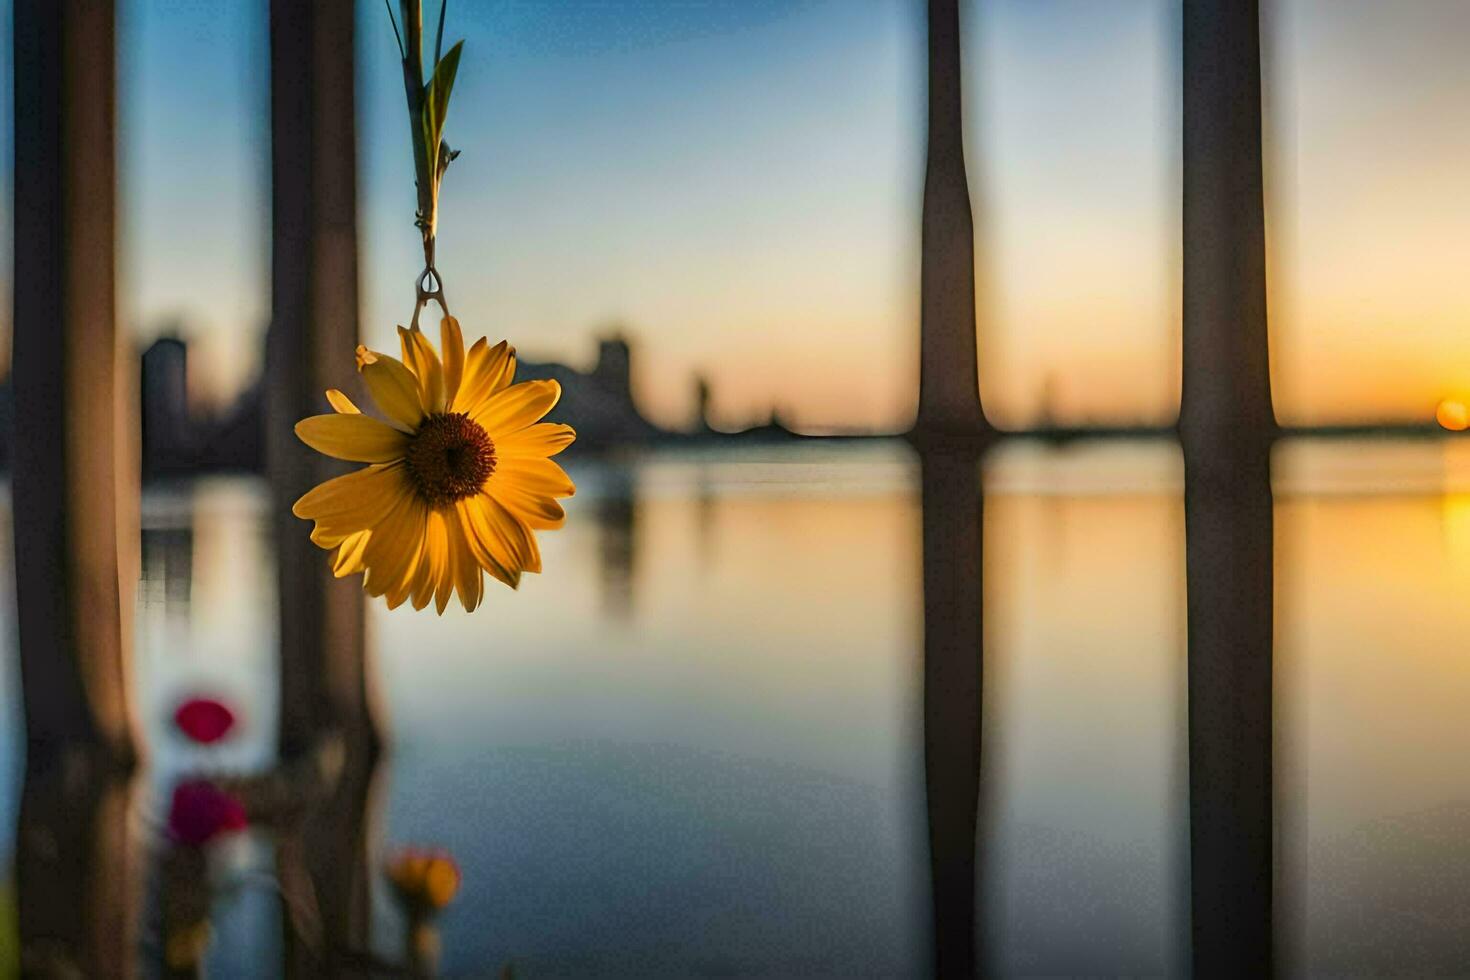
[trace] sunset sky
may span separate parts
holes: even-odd
[[[468,38],[447,133],[463,154],[446,176],[439,251],[452,302],[469,332],[508,337],[526,353],[588,364],[598,330],[620,322],[637,344],[636,393],[651,416],[673,424],[690,418],[693,371],[710,374],[719,421],[739,425],[781,405],[801,427],[903,427],[915,407],[919,203],[923,132],[922,0],[502,0],[451,4],[449,36]],[[966,9],[969,163],[980,238],[981,370],[987,409],[1002,424],[1025,424],[1046,409],[1065,419],[1168,419],[1178,398],[1178,5],[1150,0],[973,0]],[[1276,405],[1284,421],[1430,416],[1442,395],[1470,392],[1470,131],[1462,124],[1470,97],[1470,5],[1454,0],[1277,0],[1266,7],[1269,226]],[[135,0],[122,4],[123,314],[145,337],[176,316],[195,343],[201,395],[233,392],[255,371],[268,302],[265,4]],[[359,13],[362,288],[366,339],[383,346],[409,311],[418,264],[410,161],[395,43],[381,2],[362,2]]]

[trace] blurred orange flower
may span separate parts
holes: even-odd
[[[461,881],[460,869],[448,852],[418,848],[405,848],[387,861],[386,873],[400,900],[409,910],[422,913],[441,910],[453,900],[459,889]]]

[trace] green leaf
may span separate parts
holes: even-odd
[[[436,65],[431,79],[426,87],[422,113],[422,123],[430,173],[435,173],[438,168],[439,147],[442,137],[450,97],[455,80],[463,44],[461,39]]]

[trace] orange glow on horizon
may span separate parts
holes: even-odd
[[[1441,427],[1448,431],[1457,432],[1463,431],[1470,427],[1470,411],[1464,402],[1456,399],[1446,398],[1438,404],[1435,415],[1436,420]]]

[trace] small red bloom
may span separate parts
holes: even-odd
[[[225,737],[235,725],[235,715],[228,706],[217,700],[205,698],[193,698],[182,703],[175,712],[174,719],[177,726],[185,735],[196,742],[203,744],[213,743]]]
[[[243,806],[240,801],[207,780],[190,780],[179,783],[174,789],[169,817],[169,832],[180,843],[197,846],[206,844],[220,835],[245,829],[248,823]]]

